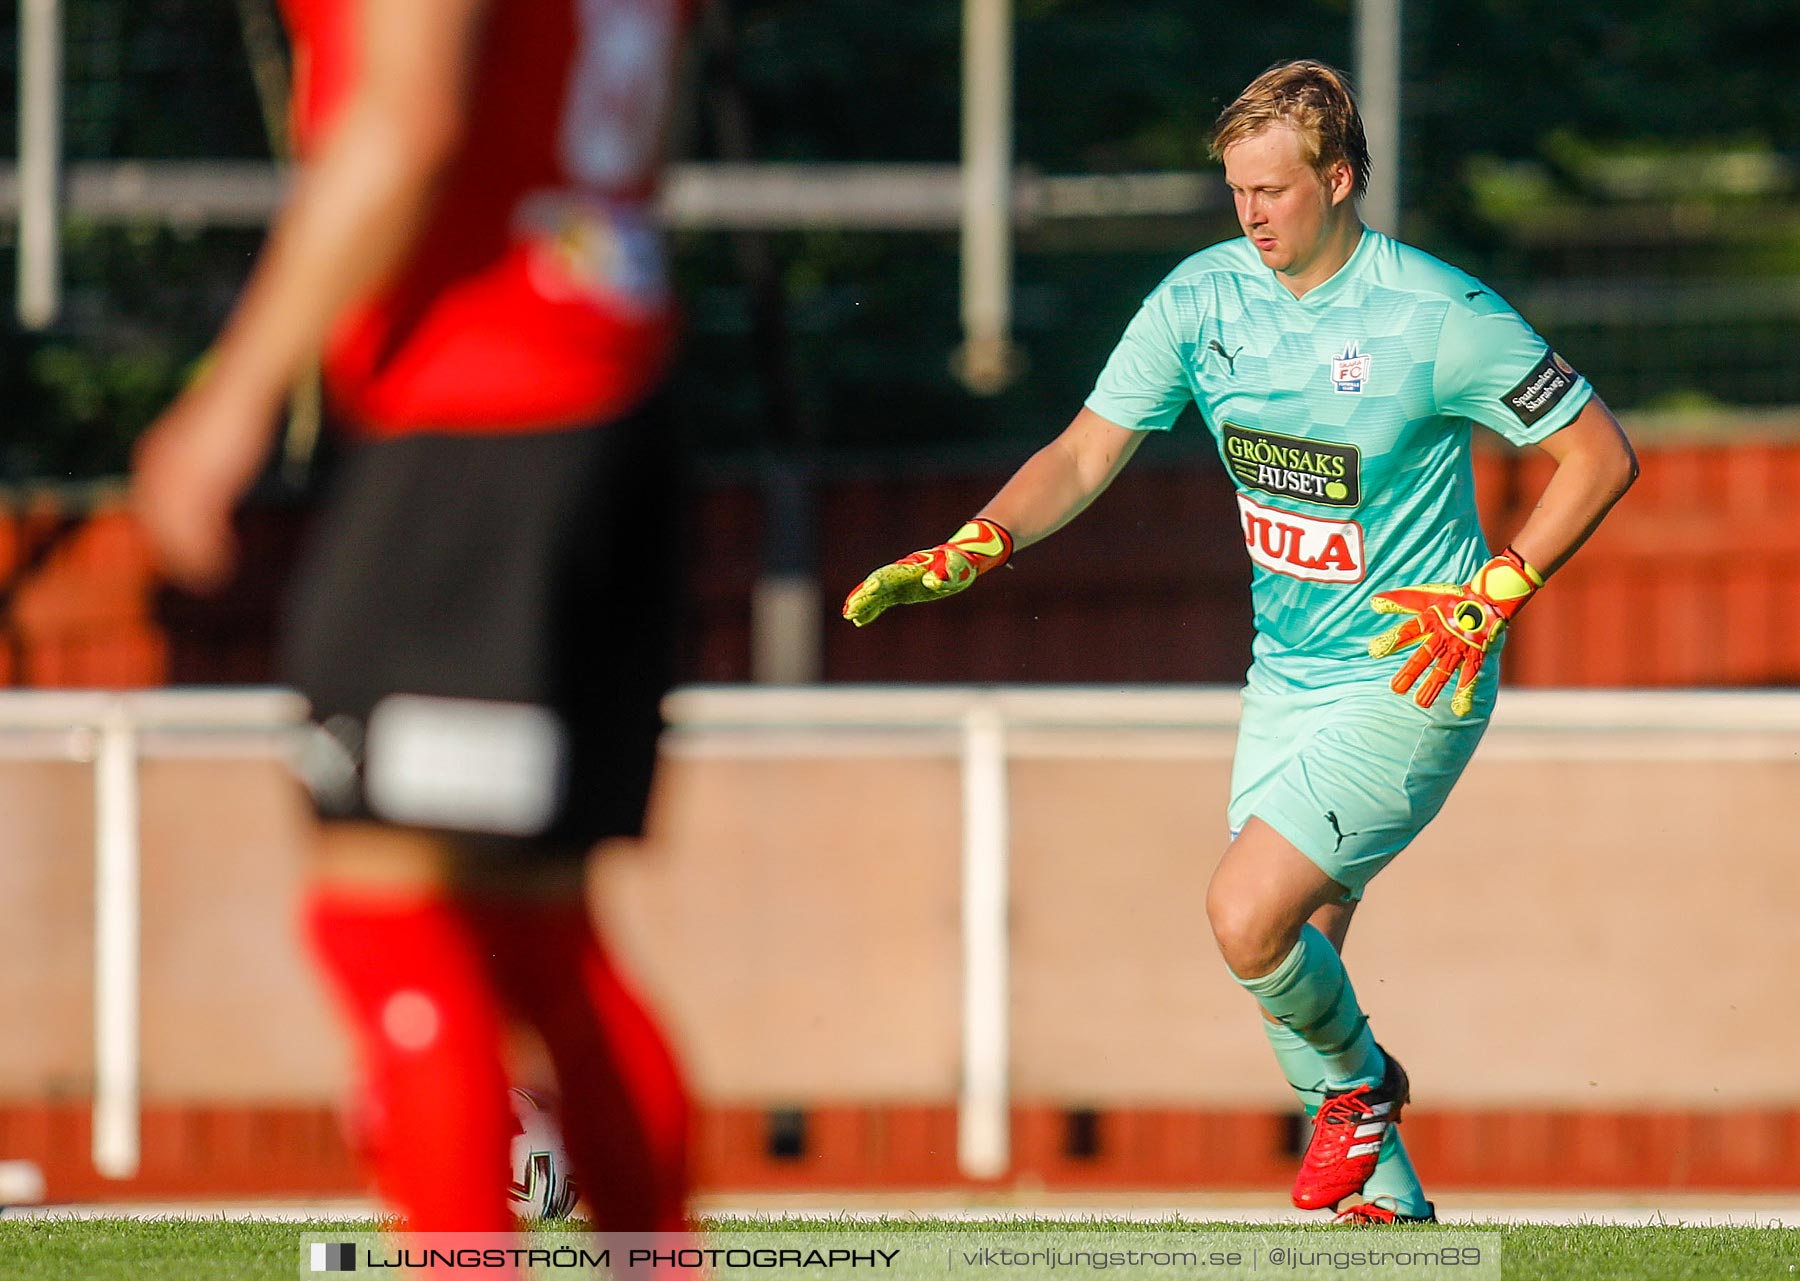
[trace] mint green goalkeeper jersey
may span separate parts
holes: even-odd
[[[1540,441],[1569,423],[1592,396],[1591,388],[1511,308],[1478,280],[1419,250],[1370,230],[1338,273],[1296,300],[1243,237],[1190,256],[1148,296],[1106,364],[1086,406],[1116,425],[1135,430],[1168,430],[1188,403],[1196,403],[1236,486],[1240,525],[1250,559],[1256,634],[1251,682],[1274,689],[1388,681],[1410,650],[1380,662],[1369,659],[1366,642],[1395,621],[1369,608],[1374,592],[1429,582],[1466,582],[1490,554],[1478,525],[1471,451],[1472,422],[1481,422],[1516,444]]]

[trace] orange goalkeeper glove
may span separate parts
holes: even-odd
[[[1416,642],[1419,648],[1396,673],[1390,687],[1403,696],[1430,669],[1414,698],[1419,707],[1430,708],[1448,682],[1457,680],[1450,708],[1458,716],[1467,715],[1474,705],[1477,679],[1486,656],[1510,622],[1545,580],[1510,547],[1481,567],[1467,585],[1428,584],[1378,593],[1370,599],[1371,608],[1381,613],[1410,615],[1368,643],[1370,657],[1381,658]]]
[[[1012,553],[1013,539],[1005,529],[990,520],[977,518],[963,525],[948,542],[917,552],[872,573],[845,598],[842,615],[858,627],[866,626],[891,606],[936,600],[965,590],[980,574],[1004,564]]]

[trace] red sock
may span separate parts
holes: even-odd
[[[626,1232],[679,1232],[687,1230],[689,1100],[675,1057],[646,1007],[625,983],[605,953],[581,902],[529,903],[514,902],[473,905],[468,908],[497,985],[509,1003],[538,1029],[552,1058],[562,1099],[562,1127],[581,1191],[600,1230]]]
[[[516,1226],[506,1199],[513,1121],[501,1057],[501,1023],[494,995],[465,921],[441,899],[420,896],[369,898],[316,889],[306,905],[306,926],[318,960],[330,978],[354,1031],[362,1083],[365,1155],[382,1195],[415,1232],[513,1232]]]

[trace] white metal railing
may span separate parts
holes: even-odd
[[[677,229],[733,231],[838,228],[865,231],[956,231],[963,215],[963,178],[957,163],[703,162],[671,165],[659,207],[666,224]],[[152,221],[187,227],[259,228],[266,225],[286,193],[290,175],[283,167],[268,161],[133,161],[73,161],[63,167],[60,196],[72,216],[103,223]],[[1015,225],[1111,218],[1182,217],[1227,211],[1226,190],[1217,173],[1184,170],[1091,174],[1043,174],[1021,166],[1008,172],[1008,200]],[[24,216],[38,182],[29,166],[0,160],[0,220]]]
[[[233,755],[286,753],[291,733],[305,715],[305,700],[285,689],[140,691],[132,693],[11,691],[0,694],[0,758],[87,761],[94,769],[95,952],[94,1081],[92,1155],[96,1170],[110,1178],[132,1178],[139,1166],[140,998],[140,878],[138,762],[146,756],[226,751]]]
[[[925,749],[960,753],[962,772],[962,1052],[958,1122],[958,1166],[970,1178],[996,1178],[1010,1167],[1009,760],[1078,752],[1107,754],[1130,750],[1229,758],[1240,711],[1240,692],[1234,687],[904,687],[696,687],[675,692],[664,705],[673,731],[664,750],[675,752],[805,754],[819,751],[821,738],[872,731],[933,734]],[[1800,754],[1800,694],[1769,691],[1509,691],[1498,706],[1481,752],[1490,758],[1584,758],[1793,759]],[[1124,743],[1148,735],[1149,748]]]
[[[1238,691],[1220,687],[814,687],[692,687],[673,692],[664,704],[672,728],[663,748],[668,754],[803,755],[873,734],[877,750],[915,750],[956,755],[962,763],[962,1046],[958,1164],[971,1177],[994,1177],[1009,1168],[1009,760],[1070,753],[1136,751],[1229,757],[1239,709]],[[139,1132],[139,876],[137,762],[152,756],[283,756],[291,751],[305,708],[298,694],[275,689],[191,690],[130,693],[0,691],[0,758],[91,762],[95,772],[96,964],[94,1163],[108,1177],[129,1178],[137,1169]],[[1800,755],[1800,693],[1762,690],[1725,692],[1508,691],[1480,754],[1499,759],[1794,759]]]

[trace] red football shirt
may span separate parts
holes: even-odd
[[[630,410],[658,383],[668,364],[674,320],[653,211],[678,44],[686,18],[686,0],[499,0],[486,19],[465,134],[421,238],[393,277],[341,321],[328,344],[324,371],[331,400],[362,434],[390,436],[428,430],[494,434],[607,420]],[[356,77],[357,0],[284,0],[296,53],[295,118],[302,156],[328,130]]]

